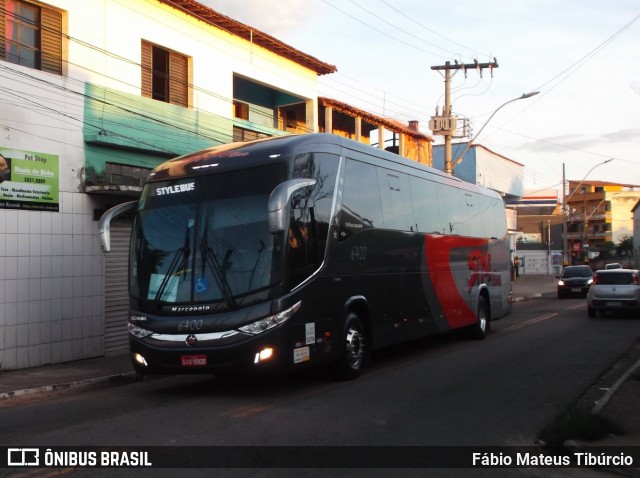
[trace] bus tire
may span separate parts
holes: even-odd
[[[490,314],[487,302],[484,296],[480,295],[478,299],[477,314],[477,322],[469,328],[470,336],[473,339],[478,340],[482,340],[486,338],[490,330]]]
[[[337,373],[339,379],[346,380],[352,380],[357,378],[361,375],[365,362],[367,342],[362,321],[356,313],[351,312],[347,316],[340,344],[340,355],[337,365]]]

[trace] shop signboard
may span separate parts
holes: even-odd
[[[59,157],[52,154],[0,147],[0,208],[7,209],[16,209],[59,212]]]

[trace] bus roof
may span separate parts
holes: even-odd
[[[240,142],[225,144],[186,154],[162,163],[153,170],[149,179],[156,180],[211,173],[211,168],[220,166],[224,163],[225,169],[237,169],[265,165],[265,158],[271,158],[276,162],[278,158],[302,151],[341,154],[348,150],[385,162],[429,174],[436,181],[445,182],[460,188],[478,191],[489,191],[485,189],[452,176],[434,168],[386,151],[337,135],[325,133],[290,135],[266,138],[247,142]]]

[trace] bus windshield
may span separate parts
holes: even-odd
[[[282,235],[271,234],[268,227],[267,206],[270,193],[284,179],[285,168],[276,164],[249,170],[151,183],[145,185],[133,230],[130,263],[130,284],[133,298],[159,305],[187,303],[220,302],[233,309],[236,305],[236,299],[280,283],[282,276],[280,261]]]

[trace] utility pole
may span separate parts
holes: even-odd
[[[570,254],[568,250],[568,230],[569,226],[568,222],[568,218],[570,215],[567,205],[566,181],[565,170],[565,162],[562,165],[562,183],[563,205],[562,209],[563,215],[563,267],[569,265],[569,260]]]
[[[430,118],[430,128],[435,135],[440,135],[444,136],[445,144],[444,153],[444,172],[453,175],[452,142],[453,136],[457,127],[457,117],[452,115],[450,91],[451,89],[450,84],[452,76],[452,70],[462,70],[466,78],[467,70],[478,70],[482,78],[483,69],[489,69],[493,77],[493,69],[499,67],[495,57],[493,62],[485,63],[480,63],[476,60],[472,63],[465,64],[456,62],[452,64],[448,61],[443,65],[430,67],[433,70],[440,71],[444,71],[445,83],[445,100],[441,116],[436,108],[436,115]]]

